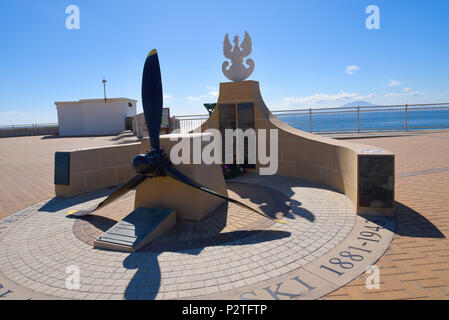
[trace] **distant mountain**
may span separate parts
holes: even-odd
[[[368,102],[364,101],[356,101],[348,103],[347,103],[341,107],[350,107],[367,106],[374,106],[374,105]]]

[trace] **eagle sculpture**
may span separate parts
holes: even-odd
[[[230,42],[228,34],[226,34],[224,39],[223,46],[223,52],[225,57],[231,60],[231,65],[228,69],[229,61],[224,61],[222,65],[222,70],[225,76],[229,79],[233,81],[242,81],[248,78],[252,74],[255,65],[253,60],[250,58],[246,59],[246,64],[248,65],[248,69],[244,64],[244,58],[250,55],[252,50],[252,46],[251,39],[247,31],[245,31],[245,36],[240,46],[239,43],[239,37],[237,34],[234,38],[234,47]]]

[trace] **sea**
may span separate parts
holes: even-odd
[[[343,109],[339,110],[312,110],[311,115],[307,109],[303,111],[278,112],[274,111],[273,114],[280,120],[295,128],[303,131],[322,132],[346,132],[369,131],[385,131],[418,130],[445,128],[449,128],[449,105],[445,107],[408,109],[407,114],[404,109],[400,110],[377,108],[371,108],[368,110],[361,109],[358,113],[356,109],[348,111]]]

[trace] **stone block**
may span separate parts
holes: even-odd
[[[94,245],[101,248],[124,251],[131,252],[138,250],[169,229],[176,223],[176,218],[175,211],[171,210],[166,210],[155,208],[145,208],[139,207],[104,233],[94,241]]]
[[[224,200],[187,185],[168,177],[156,177],[158,178],[147,179],[136,188],[135,208],[142,207],[155,207],[176,210],[176,214],[178,218],[192,220],[199,220],[205,216],[220,205]],[[175,166],[179,171],[187,176],[194,181],[207,187],[227,197],[227,192],[220,164],[213,164],[207,165],[202,163],[200,164],[180,164]],[[179,141],[170,141],[170,138],[181,138],[190,139],[190,161],[193,161],[193,139],[201,138],[201,134],[184,134],[180,135],[164,135],[160,137],[160,141],[161,147],[169,157],[171,148]],[[208,142],[201,142],[201,150]]]

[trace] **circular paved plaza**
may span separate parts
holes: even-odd
[[[0,280],[9,298],[126,299],[303,299],[318,298],[337,289],[366,271],[366,267],[376,262],[388,247],[394,233],[394,219],[386,217],[372,218],[357,216],[349,200],[341,193],[300,179],[277,176],[259,176],[250,174],[227,183],[229,195],[259,209],[272,217],[287,221],[286,225],[274,222],[233,204],[224,203],[201,221],[178,221],[174,227],[136,253],[127,253],[100,249],[93,246],[93,241],[134,209],[134,191],[90,216],[75,218],[65,215],[68,210],[88,208],[106,196],[112,190],[101,190],[69,199],[57,198],[41,202],[18,212],[0,222]],[[79,287],[73,287],[73,278],[79,275]]]

